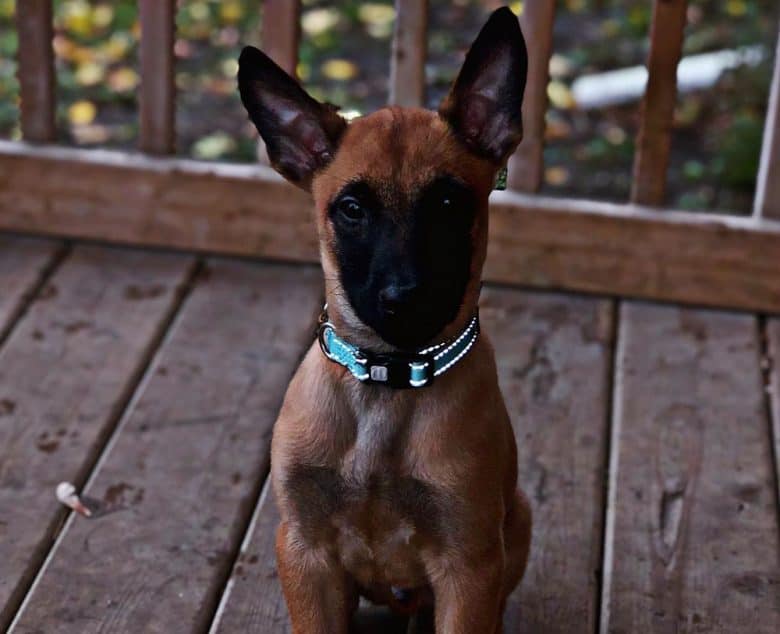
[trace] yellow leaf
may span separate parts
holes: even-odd
[[[361,4],[358,13],[360,20],[364,23],[369,34],[374,37],[379,38],[384,38],[389,36],[392,32],[395,15],[395,10],[392,6],[371,2]]]
[[[11,18],[14,14],[15,4],[14,0],[0,0],[0,15],[4,18]]]
[[[557,81],[550,81],[547,87],[547,94],[550,101],[555,107],[562,109],[569,109],[574,107],[575,103],[570,90],[564,83]]]
[[[109,77],[108,82],[112,90],[119,92],[125,92],[133,90],[139,85],[139,75],[134,69],[127,67],[122,67],[112,72]]]
[[[129,48],[129,43],[127,37],[121,34],[115,33],[102,46],[102,53],[111,61],[116,61],[122,59],[126,54]]]
[[[332,59],[323,63],[321,68],[323,75],[329,79],[344,81],[354,78],[358,72],[358,67],[350,61],[342,59]]]
[[[95,26],[102,28],[109,26],[113,19],[114,15],[114,10],[110,5],[102,4],[94,8],[92,12],[92,20]]]
[[[560,166],[550,166],[545,171],[545,182],[550,185],[559,186],[566,184],[568,182],[570,174],[567,168]]]
[[[743,0],[729,0],[726,4],[726,12],[730,15],[735,17],[739,17],[745,15],[747,11],[747,3]]]
[[[68,118],[71,124],[76,125],[85,125],[89,124],[94,120],[97,113],[96,106],[91,102],[86,100],[82,100],[73,103],[68,110]]]
[[[238,62],[233,58],[228,58],[222,61],[221,66],[222,74],[226,77],[233,78],[237,76],[238,68]]]
[[[84,0],[71,0],[64,4],[64,24],[66,29],[79,35],[86,36],[92,32],[92,14],[90,5]]]
[[[220,3],[220,16],[224,22],[234,23],[240,20],[243,14],[241,3],[234,0],[224,1]]]
[[[199,1],[197,2],[193,2],[189,7],[189,11],[190,15],[194,20],[199,21],[203,21],[209,19],[209,10],[208,6],[206,2]]]
[[[513,13],[519,16],[523,13],[524,2],[520,0],[515,1],[510,3],[509,6]]]
[[[627,136],[626,132],[620,127],[616,125],[609,125],[605,131],[604,136],[609,143],[613,145],[620,145],[626,140]]]
[[[80,65],[76,71],[75,76],[78,83],[84,86],[91,86],[100,82],[105,77],[105,68],[96,62],[88,62]]]
[[[316,36],[329,30],[335,26],[339,20],[339,14],[337,10],[332,8],[319,8],[306,11],[302,17],[301,26],[303,31],[310,36]]]

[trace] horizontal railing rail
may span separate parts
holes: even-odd
[[[549,59],[553,51],[554,0],[526,0],[521,20],[531,54],[523,115],[524,139],[509,165],[509,192],[495,194],[491,200],[491,229],[486,278],[501,282],[651,298],[780,313],[780,44],[774,70],[752,218],[675,211],[664,208],[673,112],[676,98],[676,71],[682,49],[687,3],[683,0],[655,0],[650,36],[647,89],[641,105],[630,201],[623,205],[535,196],[542,182]],[[55,111],[56,107],[51,0],[27,0],[17,3],[17,16],[22,142],[0,142],[0,230],[262,257],[316,261],[318,254],[308,198],[263,166],[219,165],[167,158],[175,147],[175,85],[174,78],[175,0],[139,0],[141,30],[140,61],[139,154],[50,147],[56,138]],[[406,106],[424,106],[428,2],[396,0],[396,22],[392,40],[389,102]],[[289,74],[297,73],[301,2],[294,0],[263,1],[262,46]]]

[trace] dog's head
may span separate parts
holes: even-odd
[[[509,9],[495,10],[470,49],[458,77],[437,112],[420,109],[389,107],[347,123],[332,106],[316,101],[263,53],[249,46],[242,51],[239,67],[239,88],[244,105],[265,142],[273,166],[289,181],[312,192],[315,202],[328,301],[335,325],[347,326],[359,345],[376,344],[376,336],[394,348],[415,349],[462,326],[475,309],[487,242],[488,200],[498,170],[504,165],[522,137],[521,106],[526,77],[527,53],[517,19]]]

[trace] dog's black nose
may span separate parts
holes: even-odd
[[[419,286],[413,282],[409,284],[391,284],[379,291],[379,304],[382,311],[388,315],[397,315],[412,304],[416,299],[419,294]]]

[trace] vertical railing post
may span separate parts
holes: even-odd
[[[176,0],[139,0],[141,31],[140,54],[141,81],[140,100],[140,147],[142,151],[160,156],[173,153],[175,145],[175,69],[174,48]]]
[[[299,58],[301,5],[301,0],[263,0],[263,7],[261,37],[261,46],[264,52],[292,77],[297,77],[297,67]],[[265,164],[270,163],[264,142],[259,138],[257,148],[258,161]]]
[[[648,80],[641,108],[640,127],[637,137],[634,160],[631,199],[635,203],[658,206],[663,204],[666,190],[666,181],[671,145],[671,132],[677,93],[677,67],[681,57],[687,13],[687,0],[655,0],[650,35],[650,49],[648,61]]]
[[[515,190],[529,192],[537,192],[542,185],[544,165],[543,158],[546,113],[548,104],[547,89],[549,78],[549,62],[553,47],[553,30],[555,15],[555,0],[531,0],[524,3],[523,12],[520,18],[521,26],[529,54],[528,74],[523,107],[523,139],[516,152],[510,159],[508,169],[508,188]]]
[[[425,101],[425,65],[427,53],[427,26],[428,0],[395,0],[396,16],[392,43],[389,100],[389,104],[410,107],[422,107]]]
[[[36,142],[49,142],[54,140],[56,135],[55,116],[55,80],[53,46],[53,23],[52,0],[18,0],[16,4],[16,19],[18,35],[18,74],[21,102],[21,125],[22,135],[25,140]]]
[[[761,218],[770,218],[780,220],[780,31],[779,29],[771,91],[766,118],[760,163],[754,205],[754,216]]]
[[[263,16],[261,41],[264,52],[289,74],[295,78],[298,59],[298,53],[300,38],[300,20],[301,4],[300,0],[264,0]]]

